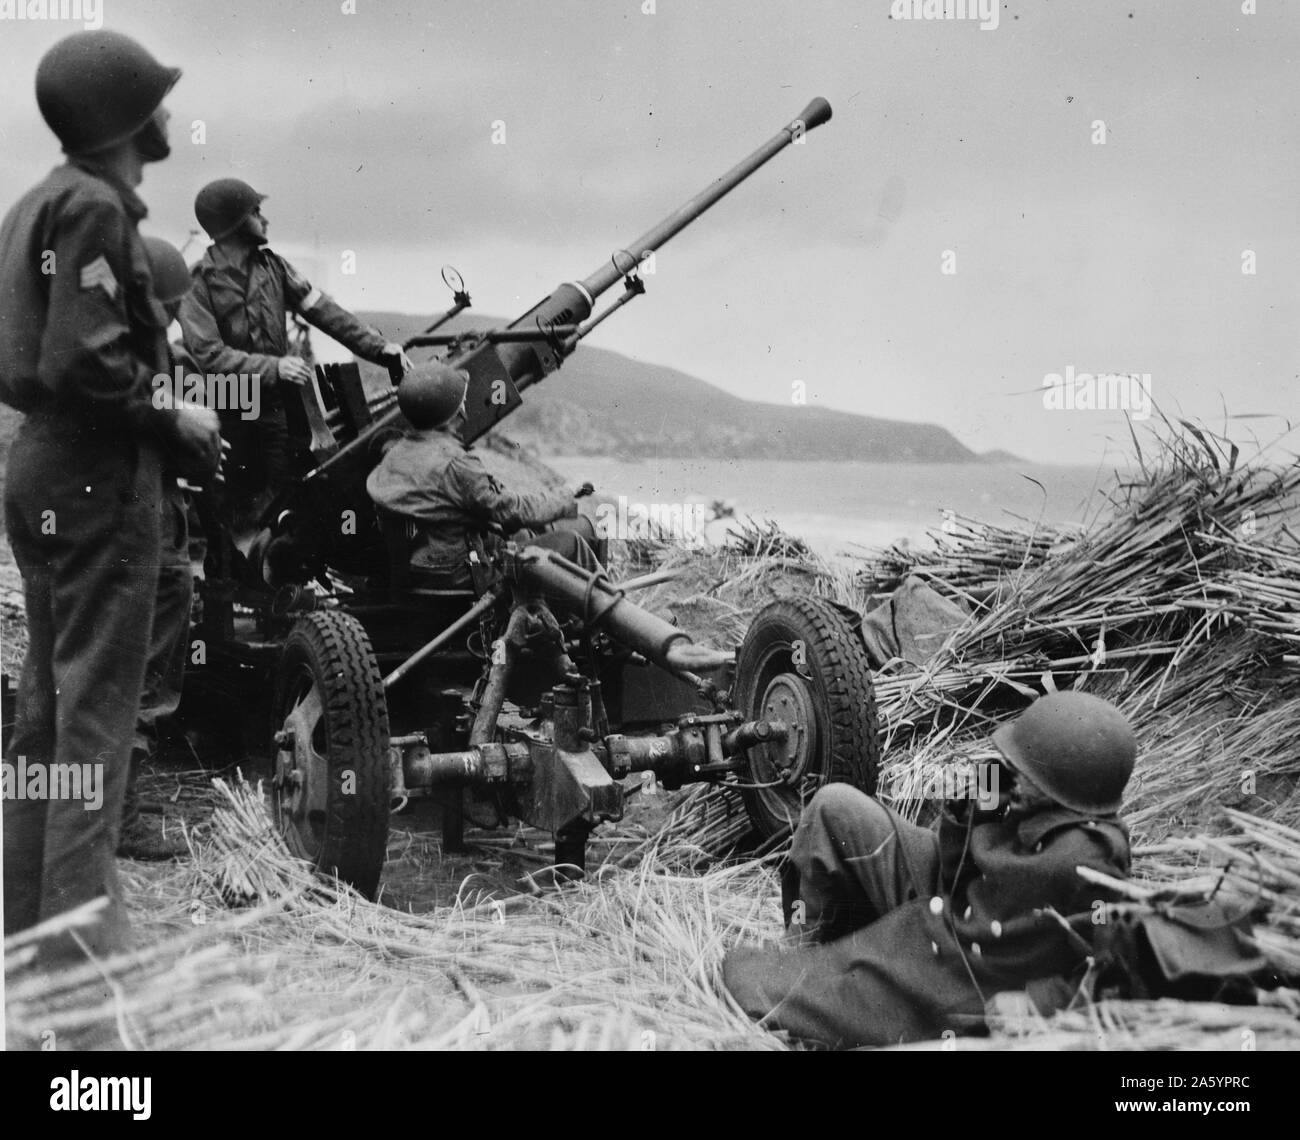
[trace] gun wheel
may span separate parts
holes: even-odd
[[[354,616],[337,611],[307,613],[295,623],[284,645],[277,674],[274,704],[277,749],[272,787],[272,818],[292,851],[371,898],[377,890],[387,848],[390,778],[388,759],[389,730],[386,699],[379,668],[365,630]]]
[[[754,826],[766,837],[794,828],[807,801],[826,782],[845,782],[871,794],[877,786],[879,755],[876,712],[869,662],[860,637],[840,609],[820,598],[788,598],[769,604],[755,617],[740,648],[733,691],[736,705],[748,719],[777,719],[791,726],[787,740],[750,747],[741,793]]]

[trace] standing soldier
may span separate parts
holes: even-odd
[[[160,860],[186,855],[188,847],[153,824],[143,810],[150,805],[160,812],[161,804],[146,805],[137,794],[137,778],[143,765],[157,756],[161,724],[177,713],[181,700],[194,592],[191,547],[194,539],[188,522],[193,506],[176,469],[164,468],[163,489],[159,504],[160,543],[152,634],[126,792],[118,855],[139,860]],[[153,292],[169,323],[175,322],[181,301],[192,285],[189,271],[178,248],[161,238],[146,235],[143,239],[153,283]],[[169,376],[179,367],[182,376],[196,372],[193,362],[181,345],[169,344]]]
[[[94,954],[125,949],[129,938],[114,862],[154,606],[161,470],[167,460],[189,476],[204,479],[215,470],[221,453],[216,418],[204,408],[172,407],[165,393],[154,398],[154,378],[166,368],[165,319],[152,295],[148,263],[136,228],[147,209],[135,192],[146,164],[169,155],[163,100],[179,77],[130,38],[110,31],[88,31],[63,39],[42,57],[36,76],[37,105],[69,157],[11,209],[0,225],[0,398],[26,414],[10,452],[4,500],[6,529],[24,581],[29,643],[17,697],[11,758],[51,773],[78,771],[102,795],[97,809],[91,798],[6,798],[4,802],[4,879],[6,935],[106,895],[107,902],[77,937]],[[72,936],[61,936],[45,945],[51,962],[78,951]]]
[[[275,495],[293,477],[292,450],[282,393],[283,385],[306,385],[312,377],[305,359],[290,352],[286,320],[289,311],[300,316],[370,362],[406,369],[410,365],[400,345],[389,342],[308,282],[286,260],[266,247],[268,225],[259,208],[265,197],[240,179],[226,178],[208,184],[197,194],[194,213],[213,243],[193,270],[194,288],[182,304],[180,316],[186,347],[204,372],[217,375],[239,374],[259,377],[260,415],[255,421],[244,420],[237,409],[220,409],[223,436],[232,446],[226,465],[227,519],[237,537],[246,537]]]

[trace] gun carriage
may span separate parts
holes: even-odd
[[[272,798],[276,821],[294,850],[370,895],[377,890],[386,851],[390,808],[414,798],[435,797],[442,805],[444,848],[460,845],[466,794],[555,835],[555,862],[580,875],[588,836],[599,823],[622,818],[626,790],[652,778],[669,790],[697,780],[737,784],[756,829],[771,837],[793,824],[812,789],[831,779],[873,790],[876,778],[876,725],[867,655],[851,617],[824,600],[806,597],[775,601],[757,616],[738,650],[698,645],[683,631],[630,600],[655,574],[620,582],[524,541],[475,564],[473,590],[430,589],[412,579],[406,523],[378,513],[365,492],[365,479],[403,423],[392,386],[367,386],[356,365],[325,365],[292,411],[303,446],[301,478],[263,513],[263,539],[244,560],[226,541],[205,593],[205,674],[241,678],[243,693],[270,693],[269,705],[249,718],[273,759]],[[462,333],[439,331],[471,302],[458,275],[444,270],[455,304],[406,348],[432,348],[470,377],[462,438],[468,446],[522,403],[522,393],[555,370],[590,331],[646,289],[637,271],[642,261],[787,146],[830,118],[830,104],[815,98],[799,117],[690,201],[580,281],[566,282],[504,329]],[[622,281],[622,293],[598,313],[596,301]]]

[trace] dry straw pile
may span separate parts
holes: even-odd
[[[206,840],[193,839],[191,863],[155,880],[133,882],[137,926],[148,949],[51,977],[26,968],[30,945],[6,945],[9,1046],[208,1048],[660,1049],[780,1047],[778,1042],[727,1001],[716,974],[724,945],[771,930],[769,873],[760,863],[739,864],[697,878],[662,847],[629,872],[600,866],[588,882],[550,894],[489,899],[468,898],[424,916],[404,913],[316,879],[272,831],[260,788],[219,783],[224,803]]]
[[[1125,809],[1135,840],[1134,898],[1215,891],[1221,899],[1270,907],[1258,941],[1280,964],[1300,969],[1300,673],[1300,542],[1285,523],[1300,471],[1240,462],[1235,449],[1194,428],[1171,432],[1128,480],[1117,479],[1101,512],[1082,532],[961,520],[954,533],[936,533],[934,550],[892,548],[850,565],[826,563],[771,526],[750,526],[728,550],[684,550],[648,541],[627,552],[632,574],[653,566],[677,573],[640,597],[696,634],[738,642],[755,610],[777,596],[817,593],[864,611],[911,574],[969,607],[970,617],[924,669],[897,663],[879,673],[876,690],[888,757],[881,787],[898,805],[916,815],[933,765],[986,756],[988,731],[1046,688],[1076,686],[1117,700],[1137,725],[1144,749]],[[780,930],[772,853],[728,861],[749,830],[737,797],[723,789],[689,789],[656,835],[627,831],[585,883],[543,895],[470,896],[426,914],[407,914],[317,881],[291,857],[269,827],[259,791],[237,782],[208,829],[192,837],[192,862],[130,879],[135,918],[149,949],[51,978],[30,968],[31,942],[6,943],[9,1044],[35,1046],[46,1040],[113,1047],[392,1048],[784,1048],[790,1043],[747,1021],[719,985],[724,948]],[[998,1015],[991,1038],[958,1041],[958,1048],[1300,1047],[1300,1023],[1291,1009],[1164,1002],[1104,1002],[1055,1016]]]

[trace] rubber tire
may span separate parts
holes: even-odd
[[[321,691],[328,779],[326,796],[324,837],[314,861],[317,869],[352,885],[369,899],[375,897],[387,852],[391,779],[388,753],[390,732],[385,692],[379,667],[365,629],[354,616],[335,610],[306,613],[293,626],[283,646],[275,686],[275,722],[278,727],[292,708],[306,670]],[[348,796],[342,788],[345,771],[355,774],[355,792]],[[280,824],[274,793],[273,808],[277,828]]]
[[[804,678],[816,721],[817,741],[809,763],[811,771],[800,789],[758,791],[742,789],[741,794],[755,829],[769,837],[793,828],[807,799],[817,787],[830,782],[845,782],[869,794],[876,791],[880,757],[877,717],[869,660],[859,632],[836,606],[821,598],[786,598],[769,604],[754,617],[739,651],[733,689],[734,706],[749,719],[755,719],[769,680],[780,673],[797,673]],[[798,670],[793,665],[793,644],[800,639],[804,642],[806,666]],[[741,777],[745,783],[762,782],[762,775],[752,767]],[[785,814],[770,801],[785,798]]]

